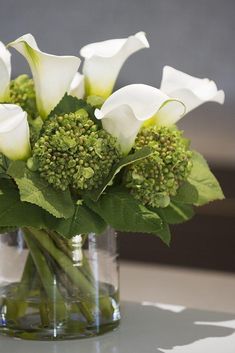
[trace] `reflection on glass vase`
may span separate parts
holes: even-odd
[[[119,301],[119,281],[117,257],[116,234],[114,230],[109,227],[101,236],[91,233],[87,235],[78,235],[69,240],[67,240],[48,230],[39,230],[31,228],[25,228],[0,235],[0,333],[22,338],[36,340],[59,340],[89,337],[107,332],[118,326],[120,320]]]

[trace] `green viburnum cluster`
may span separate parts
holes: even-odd
[[[119,160],[120,155],[116,139],[114,138],[104,130],[99,128],[84,109],[80,109],[73,113],[57,115],[50,118],[45,122],[41,136],[34,146],[32,160],[27,164],[32,168],[37,168],[42,178],[46,179],[52,186],[58,189],[66,190],[69,185],[77,191],[96,189],[100,186],[109,173],[113,164]]]
[[[12,104],[16,104],[20,106],[22,109],[28,113],[29,117],[33,119],[37,117],[36,97],[35,92],[33,79],[29,78],[29,76],[24,74],[19,76],[15,79],[10,82],[10,101]]]
[[[148,157],[129,166],[124,178],[124,183],[127,188],[129,188],[133,196],[143,204],[155,207],[166,207],[170,202],[170,197],[176,195],[177,190],[184,180],[186,180],[192,167],[192,160],[191,162],[192,153],[188,148],[188,143],[182,136],[182,132],[172,128],[153,126],[146,128],[142,128],[136,139],[134,149],[138,150],[146,146],[151,147],[153,153]]]
[[[23,110],[27,112],[27,119],[29,124],[30,132],[30,141],[33,146],[38,138],[43,123],[42,119],[38,115],[36,103],[36,98],[34,85],[34,81],[29,76],[24,74],[19,76],[15,79],[10,82],[10,101],[12,104],[16,104],[20,106]]]

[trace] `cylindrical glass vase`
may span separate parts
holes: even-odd
[[[59,340],[83,338],[102,334],[117,327],[120,321],[119,300],[119,279],[117,257],[116,235],[114,229],[108,228],[101,236],[91,233],[87,235],[78,235],[68,240],[49,230],[39,230],[31,228],[25,228],[0,235],[0,333],[20,338],[36,340]]]

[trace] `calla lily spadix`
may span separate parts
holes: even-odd
[[[81,56],[85,58],[83,69],[83,73],[85,77],[86,89],[87,95],[97,95],[106,98],[111,94],[119,72],[122,66],[129,56],[143,48],[148,48],[149,44],[147,40],[144,32],[139,32],[124,39],[114,39],[90,44],[83,47],[80,52]]]
[[[38,110],[42,118],[46,118],[50,112],[58,103],[64,95],[69,89],[72,81],[77,71],[80,64],[80,58],[73,56],[58,56],[45,53],[39,50],[34,37],[30,34],[26,34],[9,44],[9,46],[13,47],[25,57],[28,62],[31,69],[35,85],[36,97]]]
[[[27,120],[27,113],[21,109],[18,105],[10,104],[0,104],[0,152],[10,159],[13,160],[26,160],[31,154],[31,150],[29,136],[29,128]]]
[[[0,42],[0,102],[4,102],[8,101],[9,97],[9,87],[11,75],[11,54],[2,42]]]
[[[143,123],[160,115],[163,109],[164,114],[168,114],[171,116],[175,116],[175,119],[179,119],[185,112],[185,107],[180,101],[172,99],[158,89],[144,84],[133,84],[122,88],[113,93],[104,103],[100,109],[95,109],[95,115],[97,119],[101,119],[102,121],[103,128],[113,136],[116,137],[123,153],[127,154],[133,146],[136,136]]]
[[[216,102],[222,104],[224,103],[224,90],[218,90],[215,82],[206,78],[202,79],[195,77],[189,75],[173,68],[169,66],[164,66],[160,90],[172,98],[178,99],[183,102],[186,108],[186,113],[196,108],[202,104],[211,101]],[[173,124],[176,122],[173,116],[162,116],[163,121],[159,119],[159,123],[169,124]]]
[[[85,94],[85,82],[84,75],[83,75],[78,72],[77,72],[74,77],[70,85],[70,87],[68,91],[68,94],[72,96],[76,97],[80,99],[84,98]]]

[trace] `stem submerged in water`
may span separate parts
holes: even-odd
[[[42,302],[54,303],[54,307],[50,308],[44,306],[40,309],[42,324],[48,325],[48,313],[51,321],[55,315],[57,321],[64,321],[69,314],[66,305],[66,301],[71,304],[71,300],[77,303],[78,316],[82,315],[89,326],[97,322],[97,315],[112,319],[113,309],[110,299],[107,295],[99,299],[100,292],[97,293],[97,285],[90,267],[88,260],[84,256],[84,261],[81,267],[74,266],[71,254],[71,249],[68,241],[61,239],[59,235],[43,230],[39,230],[31,228],[24,228],[25,240],[29,249],[43,288]]]

